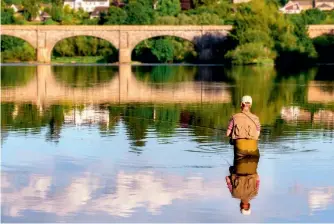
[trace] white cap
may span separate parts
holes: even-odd
[[[250,215],[251,213],[251,209],[247,210],[243,209],[241,209],[241,213],[244,215]]]
[[[252,97],[250,96],[243,96],[241,100],[241,103],[246,103],[247,102],[251,104],[252,104]]]

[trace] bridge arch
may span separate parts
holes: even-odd
[[[161,30],[161,31],[154,32],[144,33],[137,38],[133,38],[130,43],[130,47],[131,51],[140,43],[145,40],[154,38],[159,37],[177,37],[195,43],[195,37],[201,35],[201,31],[186,32],[178,31],[170,31],[166,30],[166,31]]]
[[[47,41],[47,47],[51,49],[53,49],[56,44],[60,41],[71,37],[82,36],[87,36],[96,37],[102,39],[103,39],[109,42],[116,48],[118,48],[118,36],[108,35],[105,32],[101,31],[97,32],[91,31],[86,31],[82,30],[84,31],[65,32],[62,32],[54,33],[55,36],[54,36],[48,40]]]
[[[146,46],[145,41],[151,41],[147,43],[154,44],[158,41],[167,41],[162,45],[166,45],[175,47],[175,44],[179,43],[187,50],[183,54],[177,55],[181,57],[173,57],[172,62],[179,62],[184,61],[189,62],[195,62],[196,58],[196,38],[193,39],[189,38],[182,38],[177,36],[163,35],[154,35],[153,37],[145,39],[141,41],[135,46],[131,50],[131,59],[137,61],[145,63],[163,63],[166,61],[158,59],[158,56],[153,54],[153,47]],[[139,48],[140,52],[136,53]],[[170,60],[167,61],[170,62]]]
[[[16,32],[12,30],[1,30],[1,36],[5,35],[8,36],[15,37],[23,40],[30,44],[35,50],[37,47],[37,39],[35,35],[36,34],[30,35],[28,34],[28,35],[24,32]],[[27,32],[29,33],[31,32]]]
[[[24,39],[16,36],[11,35],[1,34],[1,44],[2,62],[6,63],[13,62],[35,61],[36,59],[37,53],[37,49]]]
[[[48,56],[50,60],[51,61],[53,54],[54,51],[57,45],[57,44],[61,43],[61,42],[71,38],[82,37],[91,37],[106,41],[107,42],[110,44],[110,48],[112,49],[113,54],[115,54],[116,62],[118,59],[118,52],[117,45],[115,45],[115,42],[111,41],[110,42],[110,38],[106,38],[102,35],[91,35],[93,34],[87,35],[89,34],[75,35],[68,34],[66,35],[62,35],[59,37],[52,39],[52,41],[50,41],[48,49],[49,49]]]

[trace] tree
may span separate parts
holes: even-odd
[[[207,6],[212,5],[216,5],[220,3],[220,1],[218,0],[192,0],[192,2],[195,7],[199,7],[203,5]]]
[[[20,5],[22,4],[22,0],[5,0],[4,2],[8,5],[13,5],[11,4]]]
[[[29,20],[30,21],[34,19],[38,15],[39,9],[40,0],[24,0],[22,3],[22,4],[24,8],[24,12],[25,18]]]
[[[162,16],[175,16],[181,12],[181,5],[179,0],[159,0],[158,2],[156,11]]]
[[[324,35],[318,37],[313,40],[314,45],[319,57],[318,56],[318,61],[322,63],[334,63],[334,53],[333,55],[334,49],[334,36],[332,35]]]
[[[258,64],[266,62],[268,60],[273,60],[275,57],[275,53],[269,48],[258,42],[256,43],[248,43],[238,46],[235,50],[231,51],[230,51],[226,54],[225,58],[230,60],[233,64]]]
[[[173,46],[170,40],[166,39],[157,39],[159,40],[155,40],[155,41],[152,48],[152,52],[157,58],[160,62],[164,62],[164,63],[172,61],[174,56],[174,51]]]
[[[80,8],[75,12],[74,16],[78,19],[80,20],[89,19],[89,13],[85,11],[81,8]]]
[[[5,35],[1,35],[1,52],[5,51],[5,50],[9,51],[14,49],[16,47],[22,47],[25,41],[19,38],[14,37]]]
[[[140,2],[130,2],[125,8],[127,15],[128,15],[126,19],[126,24],[135,25],[148,25],[153,23],[155,19],[154,11],[153,10],[152,6],[148,6],[148,4],[143,4]]]
[[[15,20],[14,19],[14,13],[12,9],[2,9],[1,12],[1,24],[13,24]]]
[[[127,14],[126,11],[125,11],[120,8],[113,6],[112,5],[109,9],[108,15],[105,19],[105,21],[101,24],[112,25],[119,25],[124,24],[127,18]]]
[[[63,6],[63,0],[51,0],[52,4],[54,4],[58,6]]]
[[[319,24],[323,22],[326,18],[326,14],[322,11],[316,8],[317,9],[310,9],[305,11],[302,15],[307,25],[308,24]]]
[[[259,57],[259,59],[264,60],[263,56],[268,56],[268,60],[284,59],[283,55],[288,56],[290,53],[292,57],[288,61],[293,58],[298,58],[298,55],[304,59],[312,56],[313,53],[312,46],[306,37],[304,32],[300,33],[300,36],[297,35],[299,31],[285,16],[279,13],[277,3],[270,1],[266,2],[261,0],[254,0],[249,3],[240,5],[236,14],[236,18],[233,30],[231,34],[232,37],[238,47],[227,55],[227,58],[234,60],[240,64],[244,58],[247,62],[261,62],[253,57]],[[256,50],[255,46],[262,46],[262,50]],[[305,45],[301,46],[301,41]],[[239,57],[238,54],[242,54]],[[290,63],[292,66],[294,63]]]
[[[50,18],[49,18],[43,22],[43,25],[57,25],[58,23],[54,21]]]
[[[62,6],[59,6],[55,4],[52,4],[51,13],[52,20],[59,22],[61,22],[63,19],[64,14]]]
[[[72,15],[64,15],[62,18],[61,24],[64,25],[74,25],[76,24],[74,19]]]
[[[73,13],[73,11],[71,7],[67,4],[63,7],[64,14],[68,15]]]

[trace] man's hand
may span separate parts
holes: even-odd
[[[228,129],[226,133],[226,137],[230,137],[231,133],[231,130]]]

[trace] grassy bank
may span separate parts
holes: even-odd
[[[78,56],[76,57],[52,57],[52,63],[85,63],[89,64],[94,63],[108,63],[108,59],[103,56]]]

